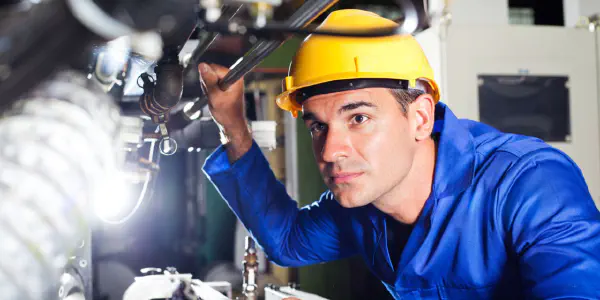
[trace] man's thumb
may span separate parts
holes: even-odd
[[[204,82],[209,89],[214,87],[217,83],[219,79],[217,73],[213,70],[211,66],[205,63],[200,63],[202,64],[199,64],[198,68],[200,75],[200,80]]]

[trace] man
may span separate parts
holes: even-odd
[[[299,209],[276,179],[252,137],[244,120],[243,85],[241,81],[222,93],[215,84],[228,71],[221,67],[200,65],[201,76],[209,89],[209,105],[215,121],[219,123],[227,140],[206,162],[205,171],[235,213],[275,263],[285,266],[300,266],[335,260],[359,254],[396,299],[474,299],[563,298],[600,299],[600,214],[594,204],[580,170],[568,156],[537,139],[500,132],[481,123],[458,119],[445,104],[438,102],[440,95],[430,67],[419,45],[411,36],[360,38],[312,36],[304,41],[294,59],[277,104],[295,115],[300,111],[312,138],[314,154],[328,190],[312,205]],[[320,28],[351,29],[389,26],[395,23],[368,12],[356,10],[340,10],[328,16]]]

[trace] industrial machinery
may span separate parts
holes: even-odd
[[[141,300],[164,299],[179,299],[184,300],[207,299],[224,300],[231,299],[231,286],[226,283],[223,285],[221,282],[219,287],[221,291],[215,289],[215,286],[192,278],[191,274],[180,274],[172,268],[167,268],[163,274],[153,274],[140,277],[136,277],[135,281],[127,290],[124,295],[123,300]],[[161,269],[151,268],[142,271],[161,271]]]
[[[136,212],[143,202],[152,196],[154,183],[160,170],[160,157],[186,149],[218,144],[218,131],[206,107],[207,100],[195,68],[213,46],[226,56],[237,57],[220,86],[224,90],[251,70],[292,35],[320,34],[362,37],[379,36],[421,30],[428,26],[425,1],[398,1],[405,14],[398,27],[356,32],[321,31],[309,24],[338,1],[305,1],[299,7],[296,1],[142,0],[121,1],[101,0],[11,0],[0,3],[0,197],[0,295],[5,299],[93,299],[92,231],[99,226],[123,224]],[[169,269],[163,275],[151,275],[136,279],[129,294],[149,286],[164,286],[168,292],[155,297],[174,295],[174,299],[185,299],[209,286]],[[275,143],[264,135],[274,130],[273,123],[251,124],[269,149]],[[254,262],[248,262],[247,293],[253,286]],[[234,45],[218,44],[227,37],[244,37],[243,42]],[[134,191],[128,196],[137,199],[128,207],[121,207],[128,190]],[[188,54],[181,51],[192,41],[196,44]]]
[[[245,242],[245,249],[243,267],[243,293],[245,297],[249,300],[256,300],[258,295],[257,296],[258,283],[257,285],[258,267],[259,263],[255,244],[254,240],[250,237],[246,237]]]
[[[416,35],[417,40],[422,44],[435,71],[436,79],[444,93],[443,101],[451,107],[458,117],[481,121],[503,131],[537,137],[566,153],[580,166],[596,204],[600,208],[600,167],[599,95],[600,81],[599,77],[598,40],[593,21],[582,28],[569,28],[557,26],[530,26],[502,24],[473,26],[469,23],[455,24],[449,15],[444,21]],[[464,51],[467,44],[469,51]]]
[[[314,300],[327,300],[326,298],[310,293],[302,291],[298,289],[292,284],[291,285],[279,287],[280,286],[270,286],[265,288],[265,300],[278,300],[291,299]]]
[[[421,32],[418,36],[435,70],[446,101],[460,117],[483,121],[507,131],[538,136],[570,155],[582,168],[592,194],[600,207],[600,143],[598,98],[600,94],[600,40],[597,17],[588,18],[588,30],[553,27],[473,26],[459,20],[467,15],[483,19],[484,14],[456,14],[453,20],[443,8],[430,15],[429,1],[409,0],[390,1],[402,13],[396,17],[386,8],[377,11],[399,21],[398,27],[352,32],[322,31],[310,24],[335,4],[361,5],[372,2],[324,0],[301,1],[279,0],[11,0],[0,3],[0,190],[0,294],[3,299],[94,299],[93,231],[101,226],[119,226],[129,220],[152,196],[163,158],[178,152],[214,147],[219,144],[219,129],[211,119],[204,88],[196,70],[199,61],[209,61],[231,66],[219,87],[224,90],[253,69],[292,35],[317,34],[362,37]],[[125,299],[230,299],[232,285],[226,282],[203,282],[169,267],[161,274],[144,274],[129,281]],[[248,238],[242,273],[245,298],[256,299],[259,264],[253,239]],[[263,291],[267,299],[322,299],[292,287],[267,286]],[[273,122],[260,120],[251,124],[255,139],[267,150],[275,147]],[[515,101],[528,101],[530,105],[514,106]],[[469,5],[467,1],[453,1],[459,5]]]

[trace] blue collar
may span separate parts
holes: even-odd
[[[431,209],[439,199],[458,194],[467,189],[471,184],[474,175],[475,159],[475,148],[472,135],[444,103],[440,102],[435,106],[435,119],[433,132],[439,135],[438,144],[438,148],[432,192],[423,209],[424,211],[419,218],[420,221]],[[379,210],[373,204],[369,204],[369,213],[375,215],[383,217],[387,215]],[[384,218],[377,219],[371,218],[371,220],[375,226],[379,226],[377,222]]]
[[[449,196],[455,195],[462,192],[470,186],[474,174],[475,160],[475,147],[472,135],[459,121],[446,104],[440,102],[436,105],[435,112],[434,133],[438,133],[439,137],[437,158],[434,176],[433,188],[432,192],[436,199],[440,199]]]

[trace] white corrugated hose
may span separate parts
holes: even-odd
[[[120,116],[118,108],[96,83],[86,79],[84,75],[65,71],[57,74],[50,80],[42,84],[0,117],[0,299],[36,299],[57,298],[57,286],[62,269],[88,228],[92,213],[90,209],[92,202],[100,200],[107,191],[121,161],[118,133]]]

